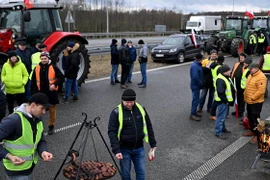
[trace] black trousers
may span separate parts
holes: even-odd
[[[26,102],[25,97],[25,93],[20,93],[22,94],[6,94],[6,97],[8,105],[9,114],[12,114],[14,110],[14,102],[16,101],[19,106],[23,103]]]
[[[245,107],[244,94],[244,90],[240,88],[237,88],[237,96],[238,110],[238,114],[240,115],[244,113],[245,111]]]
[[[254,134],[258,135],[258,131],[253,129],[257,126],[258,123],[257,118],[260,118],[260,115],[262,108],[263,103],[249,104],[247,102],[247,109],[248,117],[250,124],[250,129]]]
[[[121,85],[125,85],[126,82],[130,71],[130,65],[125,64],[121,64],[122,69],[121,74]]]
[[[259,55],[263,55],[264,53],[264,43],[258,43],[258,51]]]
[[[0,123],[1,121],[5,116],[6,114],[6,97],[4,93],[0,90]]]

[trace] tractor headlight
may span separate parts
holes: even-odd
[[[170,53],[176,52],[177,50],[177,48],[173,48],[175,49],[170,49],[169,52]]]

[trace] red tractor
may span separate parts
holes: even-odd
[[[27,42],[30,46],[34,46],[37,41],[38,40],[47,45],[47,51],[50,53],[52,62],[58,66],[62,71],[62,59],[63,53],[69,41],[76,42],[80,44],[80,68],[77,79],[80,86],[88,76],[90,65],[90,61],[88,51],[85,46],[89,42],[78,33],[80,32],[63,32],[61,21],[58,10],[63,8],[57,4],[33,4],[29,7],[23,0],[17,0],[18,2],[13,1],[6,4],[0,4],[0,67],[6,62],[7,58],[7,52],[14,49],[16,42],[15,40],[18,38],[25,38]]]

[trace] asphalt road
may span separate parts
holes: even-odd
[[[253,162],[256,156],[256,145],[249,144],[248,139],[241,136],[244,131],[241,125],[237,125],[235,118],[231,116],[226,121],[227,128],[232,132],[227,140],[223,140],[219,139],[214,136],[214,122],[209,119],[210,114],[204,111],[201,122],[190,121],[189,117],[191,106],[191,92],[189,86],[190,81],[189,74],[190,62],[185,64],[175,65],[161,69],[148,71],[148,84],[147,88],[143,89],[138,88],[136,84],[140,81],[141,77],[139,73],[135,73],[133,81],[130,87],[135,89],[137,96],[137,101],[145,106],[151,118],[157,141],[157,148],[155,160],[152,162],[146,162],[147,180],[174,180],[188,179],[193,180],[197,179],[212,180],[270,180],[270,165],[263,162],[259,161],[255,170],[250,169]],[[66,104],[62,104],[58,105],[56,130],[58,131],[54,135],[46,137],[50,151],[54,154],[54,158],[52,162],[46,163],[40,160],[34,171],[34,180],[52,180],[61,164],[80,126],[75,124],[83,121],[82,112],[87,112],[89,121],[98,116],[102,119],[97,124],[108,144],[107,126],[110,113],[120,102],[123,90],[116,86],[110,86],[108,77],[100,80],[89,81],[80,88],[79,101]],[[93,144],[95,144],[99,161],[113,162],[108,153],[96,129],[92,129],[93,140],[89,135],[86,147],[86,151],[84,155],[84,160],[96,160]],[[263,119],[269,117],[270,98],[265,100],[261,115]],[[224,60],[231,68],[238,59],[229,57]],[[79,149],[82,141],[82,136],[80,136],[73,149]],[[4,173],[1,164],[0,169],[0,179],[4,179]],[[48,116],[46,115],[44,119],[45,128],[47,129]],[[111,180],[119,180],[120,176],[117,174]],[[58,180],[65,180],[61,173]],[[149,149],[149,145],[145,144],[147,152]],[[259,61],[258,57],[254,57],[254,61]]]

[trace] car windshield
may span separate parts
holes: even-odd
[[[196,22],[188,21],[187,24],[188,27],[198,27],[198,22]]]
[[[258,27],[263,28],[267,28],[267,19],[254,19],[253,22],[253,28],[257,28]]]
[[[12,28],[14,32],[20,33],[21,29],[21,11],[17,10],[16,11],[8,10],[5,9],[0,12],[0,27],[1,29],[8,28]]]
[[[176,45],[183,44],[183,43],[185,39],[185,37],[184,36],[180,36],[178,37],[170,37],[165,40],[162,44],[165,45]]]
[[[231,30],[233,29],[237,30],[241,30],[241,24],[242,20],[240,19],[227,19],[226,23],[226,27],[225,30]]]

